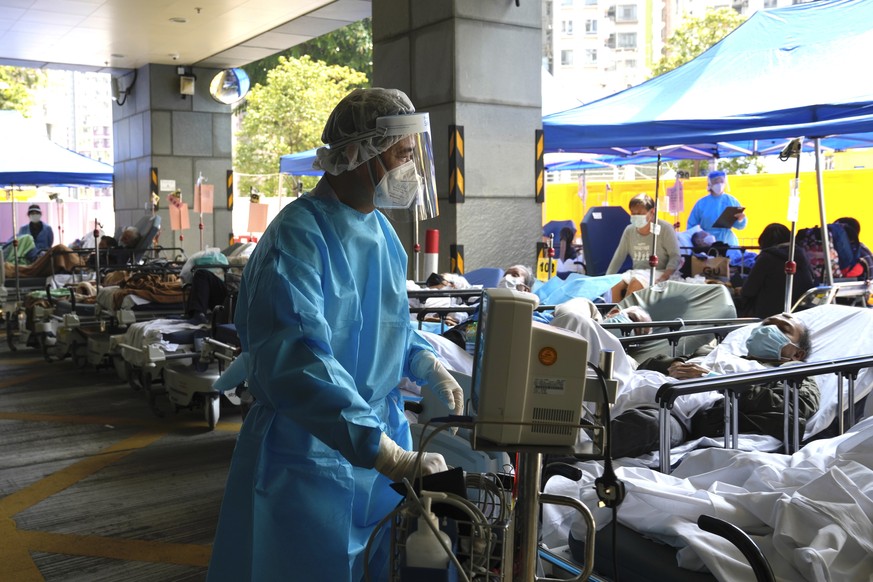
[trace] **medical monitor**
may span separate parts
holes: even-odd
[[[486,289],[483,294],[478,323],[473,368],[471,395],[476,421],[477,438],[500,445],[574,446],[579,428],[586,378],[588,345],[586,340],[578,334],[533,321],[533,313],[537,305],[537,297],[531,294],[508,289]]]

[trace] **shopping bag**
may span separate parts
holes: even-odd
[[[714,279],[722,281],[730,281],[730,259],[724,256],[701,258],[694,256],[692,258],[691,272],[692,276],[701,275],[708,279]]]

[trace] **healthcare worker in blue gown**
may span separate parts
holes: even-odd
[[[743,212],[736,213],[734,217],[736,221],[732,228],[717,228],[713,226],[725,209],[730,206],[743,207],[736,198],[727,192],[728,186],[726,172],[719,170],[714,170],[707,175],[707,183],[708,195],[703,197],[696,202],[689,215],[687,228],[690,229],[697,225],[704,231],[714,236],[716,240],[726,243],[729,247],[739,247],[739,241],[732,229],[742,230],[746,227],[747,219]]]
[[[407,255],[386,215],[426,218],[436,213],[436,194],[428,116],[417,112],[405,94],[395,89],[356,89],[337,105],[327,121],[315,164],[326,172],[313,191],[285,207],[267,228],[244,270],[235,319],[244,354],[242,360],[255,403],[245,418],[232,459],[208,574],[209,581],[358,581],[364,579],[365,567],[373,581],[388,578],[390,527],[380,528],[366,565],[364,551],[375,525],[397,505],[401,497],[388,487],[391,482],[415,478],[417,453],[411,452],[411,437],[397,386],[404,375],[436,391],[454,412],[463,412],[463,393],[410,322],[406,289]],[[423,454],[422,475],[446,470],[445,460],[437,453]]]

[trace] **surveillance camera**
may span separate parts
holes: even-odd
[[[179,59],[179,56],[177,55],[173,55],[172,58],[175,62],[176,61]]]

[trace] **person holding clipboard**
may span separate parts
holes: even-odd
[[[746,227],[747,221],[743,207],[734,196],[725,192],[727,188],[727,177],[724,171],[714,170],[709,173],[707,179],[707,186],[709,194],[696,202],[689,215],[687,228],[690,229],[697,225],[703,230],[713,235],[717,241],[721,241],[732,247],[739,247],[739,241],[732,229],[742,230]]]

